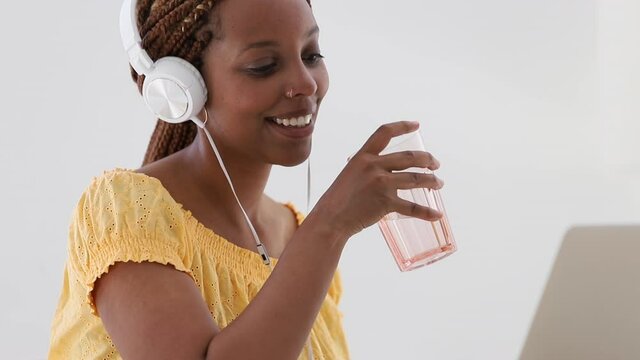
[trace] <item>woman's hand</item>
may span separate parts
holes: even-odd
[[[440,212],[397,197],[397,189],[425,188],[440,189],[444,183],[434,175],[408,172],[393,173],[392,170],[403,170],[411,167],[428,168],[432,170],[439,168],[439,163],[431,154],[421,151],[406,151],[384,155],[378,155],[388,144],[393,137],[417,130],[419,126],[417,122],[402,121],[381,125],[371,136],[363,146],[351,159],[330,187],[319,200],[312,212],[320,213],[323,220],[348,237],[352,236],[380,220],[386,214],[393,212],[430,221],[434,221],[443,216]]]

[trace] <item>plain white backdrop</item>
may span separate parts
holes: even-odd
[[[350,239],[340,263],[345,289],[342,305],[345,328],[353,359],[516,359],[524,342],[562,235],[574,224],[623,224],[640,222],[640,145],[636,142],[640,129],[640,1],[620,0],[370,1],[314,1],[314,10],[321,29],[321,45],[331,77],[331,86],[321,110],[313,142],[313,200],[317,200],[345,165],[346,160],[381,123],[407,119],[420,120],[427,147],[443,163],[439,175],[447,182],[442,193],[460,251],[440,263],[408,273],[399,273],[376,225]],[[92,177],[115,167],[139,167],[154,124],[131,81],[118,30],[119,1],[15,2],[0,14],[1,64],[0,179],[2,243],[0,254],[0,348],[5,359],[44,359],[47,354],[50,323],[59,297],[66,254],[67,229],[72,209]],[[305,166],[274,169],[267,192],[281,201],[291,200],[305,210]]]

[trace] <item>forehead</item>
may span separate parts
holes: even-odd
[[[220,3],[219,14],[219,19],[223,35],[223,42],[232,47],[241,47],[253,42],[269,40],[278,41],[285,41],[289,39],[302,39],[307,32],[316,25],[311,9],[306,0],[225,0]]]

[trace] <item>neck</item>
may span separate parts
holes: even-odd
[[[195,141],[185,149],[185,163],[193,177],[194,190],[210,203],[217,208],[230,209],[224,214],[226,223],[236,226],[246,226],[244,216],[240,209],[214,152],[203,130],[199,130]],[[272,165],[233,151],[225,144],[214,137],[215,144],[223,161],[239,200],[248,216],[254,225],[260,221],[261,210],[266,206],[264,192],[270,173]]]

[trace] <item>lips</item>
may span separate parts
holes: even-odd
[[[309,123],[305,125],[299,126],[291,125],[287,126],[283,124],[278,124],[276,118],[267,118],[267,123],[269,128],[273,129],[275,132],[288,138],[298,139],[305,138],[309,136],[313,133],[314,125],[313,119],[310,119]]]
[[[287,126],[293,126],[302,127],[308,125],[311,121],[313,115],[312,114],[308,114],[308,115],[298,117],[286,118],[285,119],[279,118],[267,118],[268,120],[276,122],[278,125]]]
[[[265,119],[272,129],[278,133],[286,136],[290,138],[301,138],[309,136],[312,134],[315,122],[314,119],[317,109],[317,105],[313,102],[298,103],[299,107],[294,110],[278,113],[271,116],[265,117]]]

